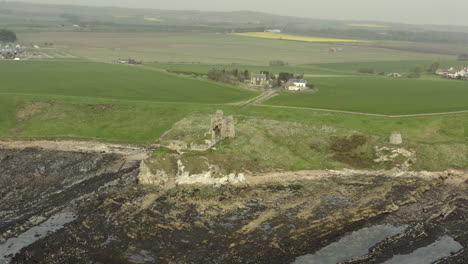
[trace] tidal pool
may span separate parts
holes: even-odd
[[[432,263],[436,261],[449,256],[453,253],[455,253],[463,249],[463,246],[451,237],[447,236],[443,236],[433,243],[428,246],[421,248],[417,249],[411,253],[406,255],[397,255],[383,264],[400,264],[404,263],[419,264],[425,264]]]
[[[54,232],[62,228],[66,224],[74,221],[77,217],[72,213],[67,212],[63,213],[59,213],[51,217],[43,223],[28,230],[17,237],[13,237],[9,239],[4,243],[0,245],[0,264],[6,264],[10,263],[11,259],[15,254],[19,253],[22,248],[26,247]]]
[[[371,247],[387,238],[398,234],[404,232],[407,226],[378,225],[356,231],[344,237],[338,241],[327,246],[318,251],[314,254],[310,254],[299,257],[292,264],[335,264],[338,262],[357,257],[367,254],[369,249]]]

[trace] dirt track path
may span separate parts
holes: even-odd
[[[316,111],[328,112],[337,113],[350,114],[366,116],[380,117],[395,118],[414,117],[435,116],[445,115],[462,114],[468,114],[468,110],[450,112],[436,113],[415,114],[405,115],[390,115],[378,114],[366,113],[349,111],[337,110],[328,109],[314,108],[301,107],[285,106],[281,106],[265,105],[255,104],[255,106],[264,107],[276,108],[295,109],[307,110]]]
[[[238,105],[243,107],[245,106],[252,105],[256,105],[261,103],[277,95],[277,90],[271,90],[264,92],[260,95],[247,101],[235,104],[233,105]]]

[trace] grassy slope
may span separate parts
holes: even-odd
[[[93,98],[103,98],[138,101],[202,103],[224,103],[241,101],[253,97],[257,93],[231,86],[205,81],[201,81],[138,68],[98,63],[69,63],[47,62],[0,62],[0,70],[2,77],[2,85],[0,89],[0,93],[9,94],[36,94],[70,96],[77,96]]]
[[[464,81],[442,80],[433,81],[429,80],[405,79],[396,79],[372,77],[358,77],[353,78],[321,78],[311,80],[319,90],[318,92],[294,93],[284,93],[267,101],[265,104],[317,108],[333,109],[360,112],[386,114],[408,114],[431,113],[468,110],[467,100],[468,96],[468,83]]]
[[[398,130],[404,135],[405,145],[418,150],[418,161],[415,168],[420,169],[438,170],[450,167],[463,167],[464,143],[464,125],[468,120],[468,116],[462,115],[392,119],[341,114],[334,114],[296,109],[274,109],[258,106],[242,108],[234,106],[214,106],[199,104],[154,103],[100,99],[89,99],[76,97],[9,95],[0,97],[0,112],[4,114],[0,119],[0,137],[17,138],[50,138],[93,139],[104,141],[126,143],[155,143],[161,135],[171,128],[176,122],[195,113],[203,117],[202,122],[209,125],[210,116],[218,109],[224,110],[226,114],[233,114],[239,123],[239,135],[236,139],[224,142],[218,146],[219,151],[206,155],[220,164],[229,164],[252,169],[282,168],[295,170],[300,169],[340,168],[344,165],[331,160],[326,149],[333,135],[342,136],[359,133],[372,137],[375,144],[385,144],[391,131]],[[15,112],[22,109],[32,101],[51,101],[56,102],[23,121],[15,117]],[[192,122],[180,134],[203,135],[206,131],[206,126],[198,130]]]
[[[365,151],[372,156],[372,145],[384,146],[388,144],[388,137],[393,130],[400,130],[404,138],[404,147],[417,150],[418,155],[414,169],[440,170],[450,167],[463,167],[466,161],[466,147],[463,143],[463,121],[465,117],[461,115],[455,116],[426,117],[393,119],[372,117],[364,117],[341,114],[330,114],[294,109],[266,109],[262,107],[251,107],[240,109],[224,109],[230,114],[234,114],[236,119],[237,138],[223,141],[217,146],[217,150],[204,153],[194,153],[190,155],[202,156],[211,162],[231,171],[240,171],[244,170],[255,171],[278,169],[290,170],[313,169],[334,169],[348,167],[332,159],[330,155],[329,147],[334,141],[333,136],[346,136],[358,133],[366,135],[370,144]],[[179,122],[162,138],[162,142],[167,144],[171,140],[182,140],[188,143],[201,141],[209,125],[210,115],[198,113],[190,116]]]

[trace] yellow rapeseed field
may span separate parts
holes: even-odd
[[[367,42],[359,40],[341,39],[329,38],[313,37],[299,36],[279,33],[263,32],[249,32],[245,33],[233,33],[236,35],[253,37],[266,38],[273,39],[292,40],[296,41],[313,42]]]
[[[157,22],[161,21],[161,19],[152,17],[144,17],[144,20],[150,21],[154,21]]]

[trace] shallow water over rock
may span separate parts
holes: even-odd
[[[66,224],[71,222],[76,219],[75,214],[68,212],[60,213],[53,216],[43,223],[30,229],[16,237],[10,238],[4,243],[0,245],[0,264],[5,264],[9,263],[12,257],[19,252],[23,248],[28,246],[41,239],[45,237],[49,234],[55,232],[60,229]]]
[[[410,254],[404,255],[397,255],[383,264],[398,264],[405,263],[420,264],[424,264],[433,263],[433,262],[449,256],[453,253],[455,253],[463,249],[463,246],[451,237],[447,236],[443,236],[433,243],[428,246],[418,249],[414,251]]]
[[[314,254],[305,255],[297,258],[293,264],[335,264],[338,262],[368,254],[368,249],[387,238],[398,234],[404,232],[407,227],[405,226],[379,225],[368,228],[364,228],[344,237],[337,242],[331,244],[323,248]]]

